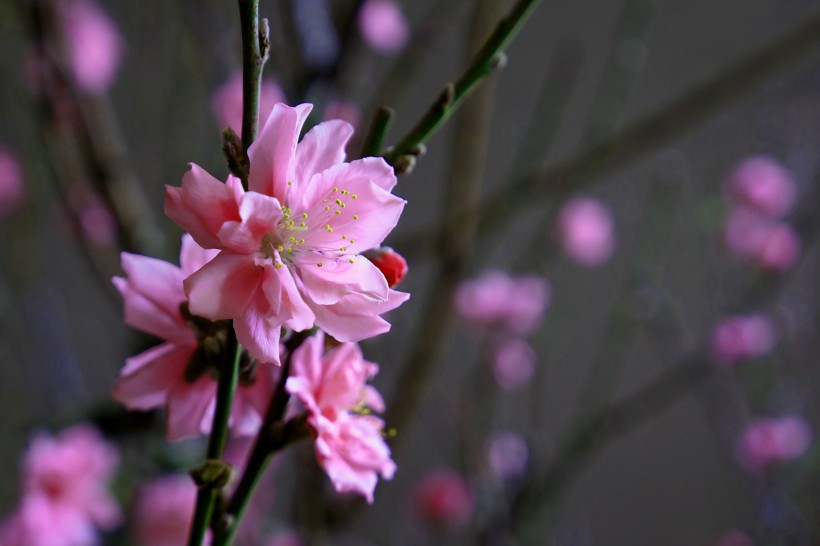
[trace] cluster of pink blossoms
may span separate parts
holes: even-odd
[[[751,471],[759,472],[764,470],[775,463],[789,461],[799,458],[807,452],[812,442],[812,433],[809,425],[801,416],[788,416],[779,418],[759,418],[750,423],[738,440],[736,446],[736,456],[740,465]]]
[[[769,353],[775,346],[777,339],[774,325],[769,317],[763,314],[750,314],[748,315],[734,315],[723,318],[715,328],[712,339],[712,346],[715,357],[720,364],[729,366],[743,359],[758,357]]]
[[[381,419],[369,414],[369,410],[384,411],[384,400],[373,387],[365,383],[378,373],[378,365],[364,360],[360,348],[355,343],[344,343],[325,352],[324,334],[320,332],[304,342],[292,355],[292,376],[287,380],[286,389],[300,400],[309,412],[309,423],[317,433],[315,448],[317,458],[339,492],[358,492],[372,503],[378,475],[391,480],[396,468],[382,434],[384,424]]]
[[[90,546],[97,543],[97,529],[111,530],[121,522],[121,515],[118,505],[108,491],[108,483],[118,464],[118,456],[113,447],[103,441],[96,430],[87,425],[78,425],[54,437],[43,434],[35,438],[25,455],[22,470],[23,495],[17,512],[0,526],[0,546]]]
[[[490,344],[493,356],[495,378],[500,387],[510,390],[519,387],[529,381],[535,372],[537,355],[524,337],[533,333],[540,325],[550,300],[551,291],[549,283],[543,277],[533,276],[512,277],[501,271],[490,270],[475,279],[463,281],[456,291],[455,306],[460,316],[467,321],[491,333]]]
[[[724,192],[731,211],[725,227],[724,238],[726,246],[732,253],[766,271],[781,273],[792,268],[800,254],[801,243],[796,233],[783,219],[792,209],[797,191],[796,184],[784,167],[769,157],[757,156],[743,161],[727,179],[724,185]]]
[[[236,435],[255,434],[278,381],[282,331],[321,330],[294,353],[288,387],[311,411],[310,425],[317,431],[316,456],[339,491],[358,491],[371,501],[378,474],[389,479],[396,468],[381,434],[383,422],[374,416],[356,414],[362,403],[381,411],[383,403],[377,393],[363,383],[377,371],[375,365],[364,362],[356,342],[386,332],[390,326],[380,315],[399,306],[410,296],[391,288],[406,272],[406,262],[387,249],[373,254],[376,265],[360,253],[377,248],[397,222],[406,202],[390,193],[397,181],[392,168],[381,157],[345,162],[345,147],[354,129],[339,119],[319,123],[299,141],[299,134],[312,106],[305,104],[293,108],[276,103],[256,142],[249,148],[250,170],[248,191],[233,175],[223,184],[195,165],[185,174],[181,188],[167,187],[165,212],[190,234],[183,237],[179,267],[156,259],[124,253],[121,261],[128,278],[113,279],[125,302],[125,320],[129,325],[163,339],[165,343],[127,360],[113,396],[130,409],[166,408],[168,438],[175,439],[208,432],[213,418],[220,363],[231,328],[246,352],[240,366],[240,380],[228,424]],[[343,344],[323,355],[324,331]]]

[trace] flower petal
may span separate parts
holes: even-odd
[[[190,310],[193,314],[213,320],[236,318],[242,316],[252,300],[257,294],[263,275],[263,268],[257,266],[252,256],[235,254],[224,251],[201,269],[184,281],[185,290],[189,298]]]
[[[319,173],[335,165],[342,163],[346,158],[345,148],[354,131],[353,125],[341,120],[331,120],[318,124],[308,131],[296,148],[294,176],[295,180],[300,182],[300,186],[304,186],[314,174]]]
[[[214,258],[220,252],[215,249],[204,249],[196,243],[190,235],[186,233],[182,236],[180,254],[180,266],[183,277],[188,277]]]
[[[282,103],[275,105],[258,138],[251,146],[248,152],[251,168],[249,176],[249,190],[275,197],[284,203],[288,193],[288,181],[293,176],[294,164],[294,157],[301,128],[312,108],[311,104],[303,104],[293,108]]]
[[[343,298],[336,304],[326,306],[314,304],[311,307],[316,316],[316,325],[338,340],[344,342],[357,342],[386,332],[390,330],[391,325],[378,315],[396,308],[410,298],[408,293],[390,290],[387,301],[381,302],[375,301],[356,294],[350,295]]]
[[[169,390],[178,382],[183,381],[182,377],[184,369],[196,346],[195,344],[178,345],[173,343],[166,342],[128,359],[114,388],[113,395],[114,399],[130,409],[145,410],[156,408],[164,405]]]
[[[275,323],[269,320],[267,312],[269,308],[264,298],[257,297],[246,309],[243,315],[234,319],[234,327],[239,343],[255,358],[261,362],[268,362],[280,365],[279,344],[281,323]]]
[[[198,244],[205,248],[222,248],[216,235],[225,221],[240,221],[240,216],[236,196],[236,187],[228,184],[223,184],[197,165],[192,163],[191,168],[183,177],[181,188],[166,186],[165,212],[167,216],[192,235]]]
[[[352,293],[356,293],[375,300],[382,301],[387,299],[389,289],[385,278],[381,271],[365,258],[359,256],[354,258],[335,260],[323,260],[321,255],[309,253],[305,253],[304,262],[300,264],[299,271],[305,293],[308,299],[318,304],[327,305],[336,303],[343,297]],[[322,263],[321,268],[317,263]]]
[[[209,374],[205,374],[192,384],[181,380],[169,391],[168,395],[166,413],[167,437],[170,441],[200,435],[204,417],[215,396],[217,384]]]

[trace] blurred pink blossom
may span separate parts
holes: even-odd
[[[179,546],[185,544],[193,514],[194,506],[198,490],[188,475],[170,475],[159,478],[140,486],[136,495],[131,520],[132,532],[138,546]]]
[[[327,103],[324,112],[323,121],[338,119],[348,122],[356,131],[361,124],[361,112],[357,105],[349,100],[341,99],[334,99]]]
[[[611,257],[615,249],[615,242],[614,223],[610,210],[598,200],[586,197],[577,197],[567,202],[561,209],[558,215],[556,226],[556,234],[559,242],[565,254],[578,263],[585,266],[593,267],[601,265]]]
[[[93,200],[90,204],[81,209],[79,215],[79,223],[84,235],[93,242],[98,245],[108,245],[113,244],[116,240],[118,232],[118,228],[115,220],[109,208],[103,203],[97,200]]]
[[[748,209],[738,208],[731,212],[727,222],[724,234],[724,239],[726,246],[732,253],[741,258],[754,263],[762,270],[780,273],[787,271],[793,267],[800,255],[801,249],[801,243],[797,235],[791,227],[786,224],[773,221]]]
[[[416,486],[412,494],[412,498],[415,511],[423,520],[429,524],[439,527],[456,530],[466,526],[472,518],[474,509],[474,497],[472,489],[467,481],[457,473],[447,469],[440,469],[429,474]]]
[[[812,442],[812,432],[807,422],[801,416],[789,416],[780,418],[758,418],[748,425],[736,444],[736,456],[741,466],[752,471],[762,471],[772,464],[778,462],[788,461],[798,458],[807,452]]]
[[[743,161],[727,179],[724,184],[725,193],[730,203],[736,206],[747,208],[772,219],[777,219],[787,214],[793,205],[797,189],[796,185],[788,171],[772,158],[765,156],[754,156]]]
[[[533,276],[512,277],[501,271],[491,270],[474,279],[463,281],[457,289],[455,300],[456,309],[465,320],[486,328],[500,328],[521,335],[531,334],[539,326],[550,300],[551,290],[549,283],[543,277]]]
[[[186,234],[182,239],[180,258],[181,267],[157,259],[122,252],[122,266],[128,278],[115,277],[113,281],[125,302],[125,322],[132,327],[160,338],[165,342],[127,360],[114,389],[114,398],[130,409],[145,410],[166,406],[167,438],[174,440],[209,432],[214,411],[217,382],[208,369],[198,369],[191,377],[189,367],[193,361],[205,363],[205,356],[196,353],[199,346],[197,334],[210,335],[221,326],[182,314],[181,306],[186,302],[182,281],[214,258],[216,251],[202,249]],[[258,363],[255,375],[241,378],[233,403],[230,424],[234,434],[244,435],[255,434],[261,423],[261,416],[265,411],[279,369],[268,363]]]
[[[739,530],[731,530],[724,533],[718,540],[715,546],[753,546],[753,543],[746,533]]]
[[[802,245],[798,236],[790,226],[785,224],[780,224],[773,227],[767,234],[757,258],[757,264],[762,270],[777,273],[783,273],[790,270],[796,263],[800,255]]]
[[[393,0],[365,0],[359,11],[358,22],[360,31],[366,42],[375,50],[384,54],[393,54],[402,49],[408,40],[409,34],[408,24],[398,4]]]
[[[510,432],[501,432],[494,435],[490,440],[487,456],[490,469],[501,479],[513,479],[524,473],[529,461],[529,450],[526,441],[521,435]]]
[[[17,211],[22,204],[25,197],[25,187],[21,168],[16,158],[9,149],[0,147],[0,219],[9,216]]]
[[[97,4],[89,0],[62,0],[56,3],[61,17],[68,48],[70,67],[77,85],[82,89],[90,93],[100,93],[106,91],[113,82],[120,64],[124,46],[123,40],[116,26]]]
[[[97,528],[108,530],[118,525],[122,519],[119,506],[108,490],[108,483],[118,466],[118,455],[115,449],[104,441],[93,427],[86,425],[77,425],[54,437],[44,434],[37,436],[25,454],[22,467],[23,493],[18,511],[3,524],[0,533],[0,543],[4,546],[90,546],[97,542]]]
[[[217,89],[212,98],[210,105],[220,127],[229,127],[240,135],[243,116],[243,83],[241,71],[235,73]],[[275,81],[265,78],[260,85],[260,96],[259,113],[260,127],[267,119],[276,103],[287,102],[283,91]]]
[[[776,335],[774,326],[767,316],[760,314],[753,314],[749,315],[735,315],[724,318],[715,328],[712,339],[712,344],[715,355],[719,362],[728,365],[733,364],[739,360],[765,355],[773,349],[776,342]]]
[[[379,393],[365,382],[377,373],[378,366],[363,359],[360,348],[355,343],[343,343],[324,354],[324,334],[320,331],[304,342],[292,355],[292,370],[286,384],[287,391],[299,398],[310,414],[308,422],[316,432],[315,451],[318,460],[338,492],[354,492],[363,495],[369,503],[373,503],[373,495],[379,474],[384,479],[391,479],[397,469],[382,435],[383,420],[371,415],[353,413],[365,408],[380,412],[384,410],[384,402]]]
[[[520,338],[511,338],[503,342],[495,351],[494,366],[493,370],[496,382],[502,389],[509,390],[521,387],[531,380],[535,372],[538,358],[530,344]]]

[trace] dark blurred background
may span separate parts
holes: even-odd
[[[757,544],[819,544],[820,469],[813,450],[800,460],[764,474],[748,473],[735,462],[734,443],[751,416],[802,414],[814,429],[820,425],[816,238],[820,139],[820,28],[805,32],[802,42],[772,46],[820,15],[816,3],[806,0],[544,0],[508,50],[508,61],[479,91],[488,102],[486,151],[477,157],[454,153],[457,122],[452,121],[429,142],[413,173],[402,176],[396,191],[409,202],[401,221],[387,243],[408,257],[411,272],[400,287],[413,295],[404,306],[391,314],[391,333],[363,344],[368,358],[380,364],[376,381],[389,406],[403,386],[403,368],[418,345],[433,342],[418,337],[434,306],[428,299],[441,279],[431,233],[444,212],[445,187],[462,172],[480,172],[486,198],[501,220],[480,230],[463,274],[474,276],[487,268],[544,275],[553,288],[543,326],[529,340],[539,357],[536,377],[526,387],[488,392],[473,380],[483,364],[481,333],[457,321],[450,337],[427,357],[432,368],[412,417],[397,431],[401,440],[394,452],[399,469],[394,481],[379,483],[375,504],[351,515],[347,504],[331,505],[323,536],[329,544],[713,545],[727,529],[743,529]],[[121,420],[109,395],[125,358],[151,345],[122,324],[122,306],[105,279],[119,272],[116,252],[128,246],[122,235],[103,245],[85,242],[59,189],[55,132],[41,98],[26,84],[26,59],[35,38],[26,2],[0,0],[0,144],[18,157],[25,178],[26,203],[0,223],[0,457],[7,463],[0,479],[0,514],[14,509],[18,488],[15,468],[32,430],[54,428],[92,417]],[[124,58],[111,92],[96,98],[92,110],[124,146],[116,161],[128,184],[139,184],[161,236],[149,245],[161,258],[176,261],[180,230],[162,214],[164,185],[178,185],[189,161],[226,176],[218,125],[209,104],[214,91],[240,66],[239,23],[234,1],[99,1],[124,36]],[[323,36],[321,16],[296,24],[297,48],[285,54],[275,48],[294,47],[294,3],[262,2],[262,12],[270,18],[274,49],[265,74],[277,78],[290,100],[318,103],[316,120],[333,97],[345,97],[361,110],[360,137],[381,100],[397,110],[386,144],[396,142],[467,63],[468,37],[478,3],[471,0],[418,1],[401,4],[414,35],[403,53],[383,55],[339,31],[336,45],[310,42]],[[726,210],[721,183],[746,156],[769,154],[791,171],[798,188],[798,206],[792,220],[804,241],[800,262],[785,274],[762,274],[728,253],[720,242]],[[558,205],[574,194],[592,195],[611,208],[618,244],[611,261],[588,269],[560,255],[552,229]],[[780,341],[773,353],[730,372],[707,362],[712,329],[724,314],[755,311],[771,313]],[[432,531],[415,514],[410,492],[430,470],[448,467],[468,477],[477,502],[468,528],[457,531]],[[477,467],[492,431],[514,431],[527,437],[531,473],[511,484],[498,484]],[[314,525],[300,492],[281,486],[275,519],[293,527]],[[131,424],[137,432],[113,431],[139,465],[139,451],[151,435],[160,443],[161,419]],[[326,47],[350,47],[342,63],[324,67],[305,53]],[[341,22],[350,3],[313,0],[300,4]],[[197,460],[199,445],[195,441],[169,447],[171,466]],[[520,520],[501,505],[533,483]],[[529,174],[542,181],[540,190],[499,194]],[[308,466],[309,445],[285,455],[283,464]],[[504,14],[512,2],[482,2],[482,9]],[[464,396],[489,417],[467,412],[454,399]],[[617,403],[650,386],[658,387],[625,408]],[[631,135],[649,116],[664,116],[658,124]],[[773,50],[764,62],[742,65],[757,52]],[[669,371],[691,363],[690,372],[669,378]],[[568,449],[567,466],[549,466]],[[591,423],[587,436],[572,433]],[[584,156],[595,144],[612,144]]]

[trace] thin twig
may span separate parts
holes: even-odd
[[[455,83],[448,84],[426,113],[404,138],[388,151],[384,156],[390,164],[395,164],[398,158],[407,154],[411,154],[418,145],[424,144],[453,113],[482,80],[486,78],[503,60],[504,51],[541,0],[519,0],[508,16],[501,21],[465,71]]]
[[[782,71],[794,65],[799,60],[814,52],[820,40],[820,13],[817,13],[783,38],[743,59],[733,66],[720,71],[719,75],[701,84],[663,108],[633,123],[620,132],[597,145],[541,171],[518,179],[498,190],[483,201],[480,214],[479,230],[482,234],[494,230],[517,209],[527,206],[539,206],[547,199],[559,201],[601,176],[624,166],[646,154],[667,144],[708,120],[711,116],[750,94]],[[429,242],[438,240],[444,229],[442,224],[435,228],[420,231],[393,241],[394,245],[402,248],[405,257],[411,258],[432,250]]]
[[[390,128],[394,115],[394,111],[388,107],[380,106],[375,113],[364,143],[361,156],[366,157],[378,155],[382,148],[383,142]]]
[[[243,50],[243,115],[241,135],[243,147],[245,154],[256,138],[258,129],[260,87],[263,68],[268,56],[269,44],[269,34],[267,21],[263,20],[260,26],[258,11],[259,0],[238,0]]]

